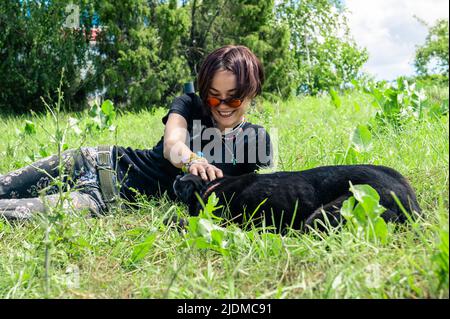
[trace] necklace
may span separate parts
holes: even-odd
[[[245,117],[242,117],[242,119],[240,123],[234,127],[231,131],[228,132],[227,133],[225,128],[225,133],[220,132],[222,133],[221,134],[223,138],[227,138],[227,136],[232,134],[236,131],[240,129],[246,122],[246,121]],[[212,117],[211,117],[213,124],[213,126],[219,130],[220,131],[220,129],[218,128],[216,120]]]
[[[232,161],[233,165],[236,165],[236,159],[235,155],[236,151],[236,136],[241,132],[237,132],[239,133],[235,135],[231,138],[228,138],[228,139],[223,142],[225,143],[223,143],[226,149],[227,150],[228,150],[232,157]],[[227,140],[231,140],[230,139],[232,140],[233,150],[231,150],[227,144]]]
[[[236,165],[237,160],[236,159],[236,150],[237,138],[239,134],[243,132],[243,127],[245,123],[245,118],[238,126],[229,133],[222,136],[223,140],[224,140],[223,143],[226,149],[228,150],[232,157],[232,161],[233,165]],[[230,139],[233,147],[232,151],[227,144]],[[237,133],[233,134],[231,134],[235,132]]]
[[[221,133],[222,139],[224,140],[223,143],[226,149],[231,154],[233,166],[236,165],[237,162],[235,154],[236,152],[236,143],[237,137],[243,130],[242,128],[246,122],[246,121],[245,117],[243,117],[241,122],[230,131],[225,133]],[[231,150],[227,144],[228,140],[232,140],[233,150]],[[216,122],[214,118],[212,118],[213,122],[215,128],[218,128]]]

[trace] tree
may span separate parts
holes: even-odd
[[[263,96],[270,96],[274,94],[282,98],[286,98],[291,95],[294,91],[296,76],[297,72],[294,66],[294,57],[290,49],[290,33],[287,24],[276,20],[273,0],[248,0],[244,1],[234,0],[230,0],[224,9],[219,26],[222,42],[227,43],[242,44],[248,46],[259,58],[264,66],[266,78],[263,88]]]
[[[424,45],[418,47],[416,51],[414,64],[417,72],[420,75],[429,75],[434,69],[439,73],[448,77],[449,73],[449,24],[448,19],[440,19],[433,26],[429,28],[428,34]]]
[[[173,0],[81,0],[75,1],[80,15],[79,27],[71,28],[63,27],[68,15],[66,11],[67,1],[63,0],[42,1],[0,1],[0,72],[9,76],[0,78],[0,107],[7,108],[15,107],[22,110],[43,108],[40,96],[54,97],[54,92],[58,86],[62,67],[66,70],[63,88],[67,104],[83,106],[88,94],[100,94],[105,98],[113,100],[117,106],[137,108],[167,105],[173,95],[181,94],[182,84],[189,80],[195,80],[201,64],[208,53],[219,47],[229,44],[246,45],[259,57],[265,69],[266,79],[262,92],[267,96],[277,95],[282,98],[303,92],[314,94],[342,84],[354,78],[367,58],[366,52],[358,48],[350,36],[345,17],[345,9],[339,0],[185,0],[181,1]],[[91,37],[91,30],[94,26],[97,30],[95,41]]]
[[[221,33],[216,31],[218,23],[219,17],[223,12],[225,6],[228,2],[228,0],[192,0],[184,2],[184,8],[189,11],[189,20],[188,33],[181,39],[186,59],[189,66],[191,77],[194,78],[197,76],[201,64],[203,60],[212,48],[217,46],[217,43],[223,43],[222,40],[216,37]]]
[[[167,3],[152,6],[152,21],[157,27],[160,40],[160,47],[158,53],[161,59],[160,70],[160,80],[167,84],[167,89],[163,92],[162,101],[166,101],[168,98],[181,92],[183,83],[191,80],[188,64],[185,54],[185,49],[181,43],[183,39],[187,36],[189,21],[189,16],[188,12],[185,8],[177,6],[177,0],[171,0]]]
[[[277,17],[288,25],[291,33],[291,40],[290,47],[294,53],[295,66],[299,73],[298,82],[302,84],[298,87],[297,93],[304,93],[315,94],[333,87],[338,87],[345,82],[349,82],[357,76],[360,69],[368,58],[367,51],[358,47],[350,35],[350,31],[347,24],[345,8],[340,0],[305,0],[301,1],[291,0],[282,0],[277,7]]]
[[[209,52],[221,46],[229,44],[246,45],[258,56],[265,68],[266,80],[263,89],[264,94],[268,95],[274,93],[282,97],[286,97],[291,94],[294,81],[292,74],[296,72],[292,64],[292,54],[289,49],[289,33],[286,24],[275,21],[273,0],[202,0],[193,0],[186,3],[186,7],[190,10],[190,19],[189,34],[184,39],[183,43],[192,78],[197,76],[201,63]]]
[[[115,1],[111,0],[98,0],[96,6],[102,30],[99,37],[97,46],[98,54],[95,61],[97,76],[97,85],[105,91],[105,97],[110,99],[120,106],[130,106],[134,108],[151,107],[155,105],[163,105],[171,94],[181,89],[181,84],[188,79],[188,69],[179,45],[180,39],[185,33],[187,29],[187,17],[184,10],[177,7],[177,1],[173,0],[162,3],[158,1],[134,0]]]
[[[90,74],[87,68],[89,57],[89,39],[92,10],[86,1],[78,1],[77,8],[83,14],[79,21],[79,26],[65,26],[68,17],[72,12],[68,10],[67,1],[0,1],[0,8],[0,80],[0,110],[6,111],[21,112],[30,110],[39,111],[45,109],[40,97],[50,100],[56,100],[56,90],[59,85],[62,69],[65,68],[63,90],[67,107],[80,107],[91,88],[89,81]]]

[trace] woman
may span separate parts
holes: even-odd
[[[152,150],[138,150],[118,146],[104,147],[83,147],[78,150],[68,150],[62,154],[61,159],[65,184],[71,187],[71,203],[75,209],[88,209],[95,214],[103,214],[116,204],[118,197],[133,204],[137,194],[152,196],[160,196],[165,193],[172,199],[176,198],[172,186],[177,175],[187,172],[200,176],[205,180],[212,180],[228,175],[239,175],[255,171],[261,167],[270,166],[272,162],[272,150],[269,136],[261,126],[250,124],[244,117],[252,99],[261,93],[264,75],[260,60],[245,46],[226,46],[216,50],[207,56],[201,67],[197,80],[200,96],[190,92],[174,99],[168,114],[161,119],[165,126],[164,136]],[[57,187],[52,185],[51,180],[59,175],[57,156],[52,156],[28,166],[0,177],[0,214],[10,219],[28,219],[36,212],[43,212],[45,202],[55,206],[59,198]],[[38,196],[43,191],[46,195],[43,202]]]

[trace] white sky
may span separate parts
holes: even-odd
[[[369,53],[369,60],[362,69],[380,79],[391,80],[401,75],[412,75],[415,71],[413,65],[416,46],[424,43],[427,33],[427,28],[414,19],[414,14],[431,25],[439,18],[449,18],[449,0],[345,0],[344,2],[349,12],[348,16],[351,32],[359,46],[366,47]]]

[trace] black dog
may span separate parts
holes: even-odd
[[[413,214],[421,212],[414,192],[406,179],[399,173],[393,169],[383,166],[365,165],[327,166],[297,172],[280,172],[269,174],[260,174],[252,173],[239,176],[225,177],[209,182],[204,182],[200,177],[190,174],[178,176],[173,186],[175,193],[181,201],[189,206],[189,214],[196,216],[202,207],[195,194],[196,191],[205,203],[210,193],[215,192],[219,200],[219,204],[229,208],[230,216],[224,216],[224,210],[221,217],[240,223],[248,219],[253,212],[261,205],[252,219],[257,221],[265,218],[266,226],[275,226],[278,231],[283,231],[288,225],[295,229],[304,229],[305,225],[320,228],[319,220],[324,221],[324,214],[332,226],[337,226],[342,220],[340,213],[341,204],[352,195],[349,189],[349,181],[354,185],[361,184],[367,184],[373,187],[380,196],[380,202],[386,209],[381,218],[388,222],[405,222],[407,218],[398,206],[390,192],[394,192],[406,210]]]

